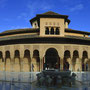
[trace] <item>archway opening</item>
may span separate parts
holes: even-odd
[[[39,62],[40,62],[39,51],[38,50],[34,50],[33,54],[33,58],[36,58],[36,61]]]
[[[20,55],[19,50],[16,50],[15,53],[14,57],[15,55],[15,58],[20,58]]]
[[[19,50],[15,50],[14,55],[14,66],[13,64],[14,68],[13,66],[13,71],[18,72],[22,71],[21,70],[21,65],[20,58],[20,54]]]
[[[6,63],[10,63],[11,59],[10,61],[10,53],[11,52],[7,51],[5,53],[5,63],[8,62]]]
[[[69,70],[69,66],[71,65],[69,65],[70,61],[67,60],[70,58],[70,51],[66,50],[64,53],[64,70]]]
[[[33,67],[35,67],[31,69],[34,71],[40,71],[40,60],[39,51],[38,50],[34,50],[33,53],[33,61],[32,59]]]
[[[88,71],[88,55],[87,51],[83,51],[82,60],[82,71]]]
[[[76,63],[76,58],[79,58],[79,55],[77,50],[76,49],[73,53],[73,63]]]
[[[0,50],[0,62],[4,62],[3,58],[3,54]]]
[[[30,57],[30,52],[27,48],[24,52],[24,57],[22,63],[22,71],[25,72],[29,72],[30,70],[30,60],[31,62]]]
[[[59,28],[57,26],[55,34],[58,35],[60,34]]]
[[[24,53],[24,58],[30,58],[30,51],[29,50],[25,50]]]
[[[45,63],[44,63],[46,68],[50,68],[59,69],[60,67],[60,63],[59,59],[60,61],[59,56],[57,50],[53,48],[49,48],[46,52],[45,57]],[[45,68],[44,67],[44,69],[45,69]]]
[[[11,52],[7,51],[5,53],[5,70],[7,71],[11,71],[11,64],[10,53]]]
[[[79,54],[77,50],[76,49],[73,53],[73,57],[72,64],[73,67],[72,68],[73,71],[79,71],[79,65],[80,67],[79,63],[79,61],[78,57],[79,59]]]
[[[14,62],[20,64],[20,54],[19,50],[15,50],[14,57]]]
[[[8,51],[6,51],[5,55],[7,56],[4,58],[10,58],[10,52]]]

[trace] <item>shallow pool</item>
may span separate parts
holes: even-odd
[[[87,85],[78,85],[70,87],[68,87],[64,86],[60,88],[55,86],[56,87],[51,86],[53,87],[46,87],[44,86],[40,87],[35,84],[37,83],[31,83],[33,84],[29,83],[13,82],[10,82],[0,81],[0,90],[90,90],[90,87]]]
[[[90,77],[89,79],[90,73],[86,74],[85,75],[84,77],[82,73],[80,73],[81,75],[77,74],[78,78],[76,79],[78,80],[75,86],[69,87],[64,86],[60,88],[56,87],[57,86],[47,87],[43,86],[41,87],[37,86],[36,81],[37,77],[36,76],[36,74],[40,72],[17,72],[19,73],[15,72],[0,72],[0,90],[90,90],[90,79],[89,81]],[[82,76],[82,79],[81,77]],[[82,82],[79,82],[80,81]]]

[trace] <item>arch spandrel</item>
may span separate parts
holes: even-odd
[[[0,46],[0,50],[1,52],[5,52],[5,46]]]
[[[21,45],[18,44],[14,45],[14,50],[20,50],[20,46]]]
[[[78,50],[77,51],[79,50],[79,46],[72,46],[72,51]]]
[[[88,46],[83,46],[83,51],[87,51],[88,50]]]
[[[36,50],[40,51],[38,50],[40,50],[39,45],[33,45],[33,51]]]
[[[10,51],[10,46],[8,45],[5,46],[5,51]]]
[[[0,51],[3,51],[4,46],[0,46]]]
[[[67,45],[64,46],[64,51],[68,50],[71,51],[72,47],[69,45],[65,46]]]
[[[30,45],[23,45],[24,49],[30,49]]]

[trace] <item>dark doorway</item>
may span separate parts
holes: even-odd
[[[47,50],[45,56],[45,63],[48,68],[54,68],[58,69],[60,67],[60,63],[59,59],[60,61],[57,50],[53,48],[51,48]]]

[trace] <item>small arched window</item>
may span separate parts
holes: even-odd
[[[54,34],[54,29],[55,28],[51,27],[51,31],[50,34]]]
[[[49,29],[50,28],[46,27],[45,34],[49,34]]]
[[[55,34],[58,35],[60,34],[59,28],[57,26]]]

